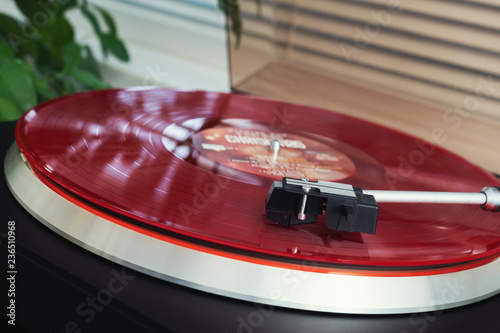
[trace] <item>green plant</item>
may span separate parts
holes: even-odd
[[[111,15],[101,7],[83,0],[14,0],[15,4],[23,16],[22,21],[4,13],[0,13],[0,121],[17,119],[22,113],[40,102],[66,94],[96,89],[108,88],[109,84],[102,81],[98,64],[89,45],[76,42],[74,29],[66,15],[69,11],[78,11],[90,24],[99,41],[103,57],[111,55],[122,61],[129,61],[128,52],[122,40],[118,37],[116,25]]]
[[[239,48],[241,40],[242,32],[243,28],[243,24],[241,19],[240,8],[238,0],[218,0],[218,8],[224,13],[225,13],[229,20],[230,29],[236,38],[235,48]],[[262,0],[254,0],[257,7],[257,11],[259,16],[261,15],[262,5]]]

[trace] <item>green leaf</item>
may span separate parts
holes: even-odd
[[[116,37],[117,33],[117,28],[113,18],[112,17],[109,13],[108,11],[101,7],[96,5],[92,6],[100,13],[109,31],[109,33]]]
[[[38,5],[36,0],[15,0],[15,2],[19,10],[23,13],[25,17],[27,17],[29,21],[32,21],[34,16],[38,11],[39,13],[41,9]]]
[[[240,8],[237,0],[218,0],[218,5],[219,9],[225,13],[229,19],[231,23],[231,29],[233,33],[236,37],[236,43],[235,47],[238,48],[240,44],[241,40],[242,28],[242,23],[240,13]]]
[[[123,61],[129,61],[129,55],[127,50],[124,44],[120,39],[116,37],[111,34],[106,33],[102,33],[98,35],[104,50],[108,50],[115,56],[119,59]]]
[[[24,68],[25,72],[29,74],[33,82],[36,92],[45,100],[51,99],[57,97],[50,87],[46,79],[41,77],[40,77],[32,66],[22,61],[17,62]]]
[[[23,24],[19,22],[15,19],[10,16],[0,13],[0,37],[3,37],[9,44],[16,54],[31,54],[34,58],[37,54],[37,48],[33,39],[35,34],[32,30],[30,35],[27,31],[22,31]]]
[[[53,0],[15,0],[16,4],[19,9],[33,25],[39,28],[43,28],[44,26],[49,24],[52,20],[58,13],[60,8],[58,2]]]
[[[54,37],[53,40],[54,46],[59,47],[67,44],[72,42],[74,38],[74,31],[71,25],[66,19],[62,17],[57,17],[59,18],[55,19],[51,26],[51,31]]]
[[[107,83],[101,80],[96,76],[93,73],[76,68],[74,68],[68,73],[72,76],[78,81],[83,84],[84,84],[92,89],[104,89],[112,87]]]
[[[7,57],[0,57],[0,81],[3,86],[2,96],[8,96],[10,100],[18,106],[23,111],[27,110],[37,104],[37,99],[35,89],[31,77],[17,61]]]
[[[0,121],[6,121],[17,120],[23,113],[17,106],[8,100],[0,97]]]
[[[20,27],[20,24],[17,20],[10,16],[2,13],[0,13],[0,33],[7,35],[10,31],[11,32],[18,34],[22,34],[22,31]]]
[[[91,72],[99,78],[101,77],[101,75],[99,65],[94,56],[92,50],[89,46],[84,46],[83,53],[82,61],[78,67],[83,70]]]
[[[70,94],[78,92],[84,90],[81,84],[70,75],[68,74],[62,75],[64,76],[59,77],[57,81],[57,85],[59,86],[58,91],[62,94],[60,95],[66,94]]]
[[[57,16],[61,17],[67,10],[73,8],[78,4],[78,0],[63,0],[65,1],[57,0],[15,0],[16,4],[21,12],[27,17],[29,21],[33,23],[38,27],[50,22],[53,18]]]
[[[58,15],[62,15],[61,16],[68,10],[75,7],[78,3],[78,1],[76,0],[66,0],[65,3],[61,4],[59,4],[59,8]]]
[[[78,44],[74,43],[69,43],[61,50],[62,52],[62,56],[64,67],[64,71],[67,72],[78,66],[82,59],[80,46]]]
[[[98,35],[102,32],[99,22],[97,18],[86,6],[82,6],[80,9],[80,10],[82,14],[89,22],[93,28],[94,32]]]
[[[55,67],[54,63],[57,61],[51,53],[50,45],[45,44],[42,40],[35,40],[34,43],[37,50],[37,54],[34,62],[34,66],[40,70],[40,69],[48,67]],[[57,59],[59,66],[57,67],[59,71],[61,67],[60,63],[60,59]],[[59,56],[56,58],[60,58],[60,54]]]
[[[14,59],[14,51],[6,41],[0,38],[0,56],[3,56]]]
[[[33,81],[35,88],[36,92],[40,95],[42,99],[40,102],[55,98],[57,96],[54,92],[50,87],[47,81],[44,80],[37,76],[33,77]]]

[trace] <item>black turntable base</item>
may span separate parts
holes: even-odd
[[[392,332],[398,333],[429,332],[500,332],[500,326],[500,294],[473,304],[451,309],[422,313],[390,315],[348,315],[296,310],[232,299],[184,287],[137,272],[91,253],[54,233],[25,211],[9,191],[2,176],[1,186],[2,204],[2,253],[7,254],[6,241],[7,221],[15,221],[16,242],[15,327],[30,332],[236,332],[240,333],[275,332]],[[7,149],[13,141],[15,123],[0,123],[2,160]],[[10,318],[4,316],[4,324]],[[5,311],[7,304],[3,302]]]

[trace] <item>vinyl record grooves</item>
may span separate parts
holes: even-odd
[[[343,115],[315,108],[238,95],[197,91],[175,91],[164,89],[127,89],[78,94],[47,102],[26,113],[18,124],[16,137],[19,148],[30,167],[52,193],[59,192],[53,199],[68,202],[66,214],[91,215],[87,218],[56,217],[57,213],[39,219],[66,237],[102,255],[153,275],[199,289],[242,299],[265,302],[302,309],[356,313],[392,313],[456,306],[484,298],[497,292],[500,287],[493,275],[499,273],[500,235],[500,216],[475,206],[427,204],[381,204],[376,235],[330,231],[321,217],[316,224],[285,228],[265,219],[264,200],[273,181],[285,176],[337,181],[368,189],[478,192],[485,186],[499,186],[500,182],[488,173],[459,157],[432,144],[386,128]],[[380,293],[415,286],[415,294],[444,285],[456,277],[465,283],[480,279],[488,281],[482,290],[468,290],[454,300],[436,300],[435,291],[420,300],[409,300],[411,295],[396,296],[383,305],[371,300],[365,305],[345,304],[348,294],[332,303],[313,294],[315,281],[324,286],[339,282],[358,284],[367,279],[373,281],[359,291],[360,295],[383,285]],[[216,282],[216,273],[207,283],[187,276],[218,268],[226,274],[240,270],[264,279],[245,287],[226,287]],[[282,282],[301,272],[311,275],[302,280],[302,294],[284,298],[271,294]],[[150,264],[143,264],[130,254],[120,257],[117,253],[142,242],[154,252]],[[164,262],[180,249],[186,249],[184,272],[175,277],[172,261]],[[16,188],[14,176],[9,177],[14,194],[37,215],[43,215]],[[273,156],[268,147],[273,140],[279,140],[282,146],[279,156]],[[258,292],[247,291],[270,280],[276,280]],[[203,269],[203,260],[214,260],[210,268]],[[11,156],[11,173],[19,173]],[[232,284],[227,275],[223,283]]]

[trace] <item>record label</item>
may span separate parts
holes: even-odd
[[[320,142],[295,134],[271,132],[259,130],[242,129],[233,127],[218,127],[204,130],[194,135],[193,144],[205,156],[217,162],[235,169],[249,173],[269,177],[280,180],[284,177],[307,178],[311,180],[340,180],[351,176],[356,170],[355,164],[348,156],[336,149]]]

